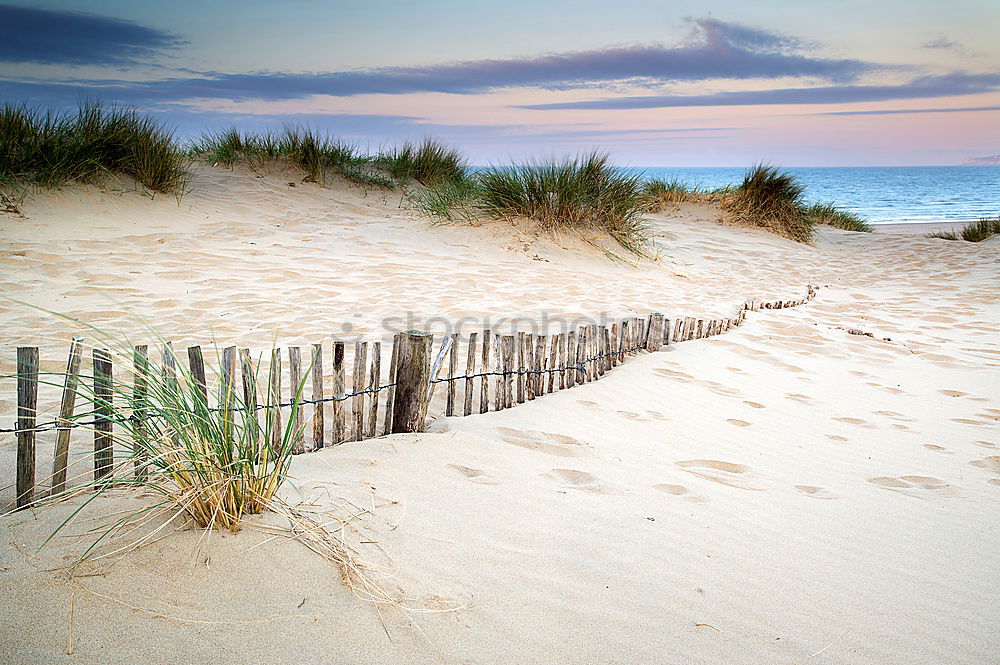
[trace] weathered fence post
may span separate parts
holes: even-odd
[[[453,416],[455,411],[455,406],[457,390],[456,382],[455,378],[458,364],[459,350],[459,335],[456,333],[451,334],[452,342],[448,358],[448,382],[447,391],[446,416]]]
[[[144,480],[147,476],[147,469],[146,465],[148,457],[145,450],[147,429],[146,420],[149,415],[149,388],[150,366],[147,345],[136,345],[133,351],[133,390],[132,399],[134,406],[133,416],[136,419],[133,444],[134,470],[136,480]],[[62,466],[63,474],[62,479],[65,480],[65,470],[66,466],[64,457]],[[53,494],[57,490],[53,484]],[[67,438],[67,453],[68,451],[68,436]]]
[[[490,370],[490,351],[491,331],[484,328],[482,342],[482,357],[483,375],[481,380],[480,393],[480,413],[487,413],[489,409],[488,393],[489,387],[488,374]]]
[[[388,385],[383,428],[383,434],[387,435],[391,433],[392,414],[395,389],[395,383],[398,361],[399,343],[400,333],[395,333],[393,337],[393,342],[387,384]],[[469,399],[467,395],[467,404]]]
[[[425,408],[431,371],[432,334],[419,331],[411,330],[402,334],[400,338],[400,348],[398,353],[392,427],[392,433],[420,432],[423,428]]]
[[[475,373],[476,363],[476,345],[478,337],[478,332],[471,332],[469,338],[467,354],[465,378],[464,407],[464,415],[469,416],[472,412],[474,381],[472,377]]]
[[[268,433],[272,450],[276,453],[280,451],[283,436],[282,431],[281,392],[281,356],[280,349],[273,348],[271,354],[268,377],[268,393],[267,402],[270,413],[270,432]]]
[[[664,317],[662,313],[652,313],[649,317],[648,331],[645,342],[645,347],[648,352],[655,352],[661,349],[663,341],[663,335]]]
[[[305,447],[302,420],[302,403],[304,386],[302,376],[301,348],[297,346],[290,346],[288,350],[290,391],[291,400],[294,417],[292,418],[293,444],[292,450],[293,454],[300,454],[305,452]],[[227,429],[231,421],[227,420]]]
[[[352,382],[354,395],[352,402],[353,428],[352,440],[361,441],[364,437],[364,390],[366,389],[367,357],[368,342],[355,341],[354,364]]]
[[[345,385],[346,387],[344,360],[345,352],[345,343],[337,340],[333,345],[332,409],[333,425],[332,444],[338,444],[346,441],[346,410]]]
[[[206,373],[202,351],[200,346],[197,345],[188,347],[187,351],[190,375],[194,381],[207,405],[208,401],[207,384]]]
[[[95,481],[99,481],[113,472],[113,461],[112,422],[111,423],[113,394],[112,385],[112,361],[110,353],[107,349],[94,349],[93,353],[94,407],[95,417],[94,432],[94,447]]]
[[[514,379],[515,339],[514,335],[504,335],[501,339],[501,349],[504,360],[504,370],[505,374],[502,376],[504,387],[504,408],[512,407],[514,403]]]
[[[369,386],[372,391],[370,394],[370,407],[368,419],[368,436],[373,437],[378,436],[377,426],[378,422],[378,412],[381,376],[381,341],[373,341],[371,344],[371,368],[369,380]]]
[[[16,507],[20,508],[31,504],[34,498],[35,472],[36,466],[35,457],[37,402],[39,351],[37,347],[18,347],[17,352],[17,431]]]
[[[311,365],[313,412],[312,428],[313,450],[323,449],[325,442],[324,428],[325,422],[325,400],[323,377],[323,368],[322,343],[317,343],[312,346]]]
[[[51,494],[58,494],[65,491],[70,437],[71,432],[70,421],[74,412],[81,360],[81,347],[82,337],[74,337],[71,342],[64,383],[58,420],[59,424],[53,467],[53,478],[51,488]]]

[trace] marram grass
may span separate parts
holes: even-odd
[[[1000,235],[1000,215],[996,218],[984,218],[966,225],[961,229],[957,233],[953,231],[932,233],[927,237],[951,240],[962,240],[970,242],[980,242],[989,238],[995,235]]]
[[[164,125],[131,109],[119,106],[104,106],[97,102],[85,102],[74,112],[45,111],[35,107],[8,104],[0,108],[0,187],[15,189],[27,187],[58,187],[73,182],[92,182],[113,174],[129,176],[152,192],[183,194],[187,184],[187,157],[174,141],[172,133]]]
[[[486,169],[476,175],[476,206],[490,216],[505,218],[524,217],[536,220],[544,227],[553,230],[603,230],[628,250],[640,254],[649,236],[648,226],[642,216],[647,207],[642,195],[641,176],[623,174],[611,165],[607,155],[596,152],[577,157]]]
[[[844,210],[833,204],[823,204],[817,203],[803,208],[803,215],[810,220],[811,224],[818,224],[831,226],[845,230],[872,233],[874,229],[870,222],[855,213]]]
[[[782,172],[776,167],[760,164],[751,168],[740,185],[731,191],[722,204],[735,221],[752,226],[760,227],[800,242],[807,242],[811,240],[814,221],[805,214],[802,199],[804,188],[792,175]]]
[[[303,432],[295,429],[295,416],[300,406],[303,384],[291,387],[292,396],[281,415],[268,391],[274,369],[269,365],[265,373],[252,358],[253,374],[226,391],[220,377],[203,387],[180,360],[167,351],[172,363],[146,357],[127,343],[98,334],[99,344],[108,350],[119,377],[135,366],[137,381],[115,380],[110,401],[97,390],[93,375],[80,374],[76,389],[78,404],[94,404],[94,410],[77,414],[73,420],[91,427],[96,417],[104,417],[113,422],[112,447],[116,458],[103,477],[94,480],[89,469],[63,492],[40,500],[43,504],[86,496],[55,533],[77,518],[93,500],[109,491],[156,498],[108,523],[87,550],[85,558],[102,542],[134,529],[153,511],[170,514],[169,522],[184,515],[200,528],[238,531],[247,515],[260,513],[270,507],[280,486],[287,478],[293,447]],[[41,373],[39,382],[62,388],[65,375]],[[245,389],[251,395],[249,404],[244,395]],[[102,416],[99,407],[107,409]]]

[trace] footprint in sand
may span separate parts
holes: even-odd
[[[923,448],[937,452],[950,455],[953,454],[945,448],[941,446],[933,444],[923,444]]]
[[[918,498],[924,498],[930,496],[944,498],[960,496],[958,490],[953,486],[940,479],[932,477],[911,475],[896,477],[877,477],[869,479],[870,482],[885,489],[894,491]]]
[[[962,391],[947,389],[937,391],[941,394],[951,397],[962,397],[968,394]]]
[[[527,431],[504,427],[495,428],[502,434],[505,442],[533,450],[554,455],[568,457],[585,454],[586,444],[570,436],[536,431]]]
[[[874,415],[880,415],[888,418],[894,420],[901,422],[915,422],[915,419],[906,417],[905,415],[898,412],[893,411],[881,410],[871,412]]]
[[[542,474],[547,477],[553,477],[558,480],[565,486],[569,488],[592,493],[601,494],[610,494],[615,492],[617,488],[612,484],[604,482],[592,474],[582,471],[571,469],[552,469],[550,474]]]
[[[658,411],[648,410],[646,413],[655,419],[662,420],[666,420],[667,418],[665,415]]]
[[[676,462],[682,469],[699,477],[726,485],[745,490],[762,491],[766,489],[759,475],[748,466],[742,464],[713,460],[697,459]]]
[[[486,484],[490,485],[497,484],[485,471],[456,464],[446,464],[446,467],[452,469],[474,482],[481,484]]]
[[[742,427],[747,427],[752,424],[749,422],[738,419],[727,419],[727,422],[735,426]]]
[[[849,417],[834,417],[833,420],[859,426],[870,428],[876,428],[876,426],[869,422],[865,420],[857,418]]]
[[[652,487],[660,491],[673,496],[683,497],[685,500],[695,502],[706,502],[709,500],[705,497],[697,496],[691,494],[689,489],[681,485],[671,484],[657,484]]]
[[[743,403],[753,408],[757,409],[761,409],[765,408],[765,406],[761,404],[755,402],[749,401],[744,401]]]
[[[996,474],[1000,474],[1000,456],[989,456],[982,459],[970,461],[969,464],[976,467],[981,468]],[[1000,484],[991,480],[989,482],[996,484]]]
[[[599,404],[597,403],[592,401],[586,400],[577,400],[577,403],[584,406],[596,406]]]
[[[813,398],[802,394],[788,393],[784,396],[789,400],[804,404],[810,404],[814,402]]]
[[[995,448],[996,444],[992,442],[980,440],[977,440],[973,442],[980,446],[991,448]]]
[[[671,370],[664,368],[654,368],[653,372],[669,378],[685,382],[695,379],[692,375],[685,373]]]
[[[839,435],[831,434],[826,434],[825,437],[831,440],[843,442],[850,440],[847,438]]]
[[[821,487],[804,485],[797,485],[793,487],[798,491],[812,498],[821,499],[835,499],[839,497]]]
[[[639,414],[634,412],[624,410],[620,410],[616,412],[621,416],[627,419],[640,422],[647,420]]]

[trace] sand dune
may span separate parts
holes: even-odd
[[[693,205],[654,218],[659,259],[631,266],[608,259],[584,239],[542,237],[522,225],[430,226],[392,196],[339,185],[327,190],[282,178],[202,168],[194,192],[180,201],[78,188],[40,196],[24,205],[28,220],[2,218],[1,293],[134,336],[148,336],[146,322],[176,343],[302,344],[345,334],[385,337],[408,311],[414,322],[463,320],[473,329],[500,318],[662,312],[686,317],[726,313],[745,298],[799,298],[806,283],[820,285],[819,297],[801,308],[754,312],[738,330],[633,358],[597,382],[545,396],[509,410],[463,418],[435,418],[427,432],[346,444],[295,458],[285,499],[324,507],[345,517],[344,537],[404,606],[378,608],[353,596],[334,567],[299,544],[251,527],[236,535],[182,530],[125,557],[87,564],[71,582],[61,570],[84,545],[69,537],[35,550],[71,508],[62,505],[6,516],[0,587],[6,600],[0,635],[9,662],[432,663],[987,663],[996,658],[1000,634],[997,544],[1000,508],[1000,354],[997,245],[947,242],[904,233],[857,234],[824,227],[813,247],[715,222],[712,209]],[[54,359],[63,355],[74,325],[15,303],[1,302],[5,374],[16,344],[37,344]],[[14,442],[7,434],[0,451],[5,501],[12,497]],[[0,417],[9,423],[14,409],[12,384],[2,383]],[[66,657],[72,596],[74,654]],[[39,467],[51,464],[47,441],[41,443]],[[105,500],[109,512],[137,499]]]

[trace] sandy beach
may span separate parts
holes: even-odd
[[[45,369],[60,370],[72,335],[92,336],[84,327],[27,306],[47,308],[143,343],[169,338],[177,345],[303,346],[337,337],[387,340],[404,326],[456,333],[515,318],[531,321],[588,317],[728,315],[747,299],[801,298],[808,284],[818,287],[817,299],[794,309],[753,312],[738,330],[632,358],[595,383],[560,391],[504,411],[459,418],[434,417],[427,432],[348,443],[295,457],[284,500],[329,509],[344,519],[337,531],[400,602],[380,607],[355,595],[332,563],[270,528],[275,516],[258,517],[238,534],[179,529],[135,551],[65,570],[90,542],[85,536],[44,540],[74,508],[71,504],[35,508],[2,517],[0,641],[8,663],[613,663],[995,663],[1000,639],[1000,334],[1000,245],[927,239],[928,228],[879,227],[873,235],[820,226],[814,244],[800,244],[759,230],[723,225],[711,204],[687,204],[651,217],[656,259],[634,259],[603,236],[550,236],[525,223],[430,224],[396,194],[337,182],[325,189],[290,171],[261,174],[199,165],[188,196],[148,198],[131,189],[75,185],[29,197],[18,215],[0,216],[0,293],[28,304],[0,300],[2,374],[10,375],[16,345],[40,346]],[[0,495],[5,505],[14,499],[15,440],[0,437]],[[8,428],[16,409],[13,380],[0,380],[0,423]],[[52,435],[39,438],[39,482],[51,467]],[[94,503],[108,515],[143,499],[110,496]],[[41,390],[43,418],[57,408],[58,392]],[[92,442],[81,433],[71,448],[84,454]]]

